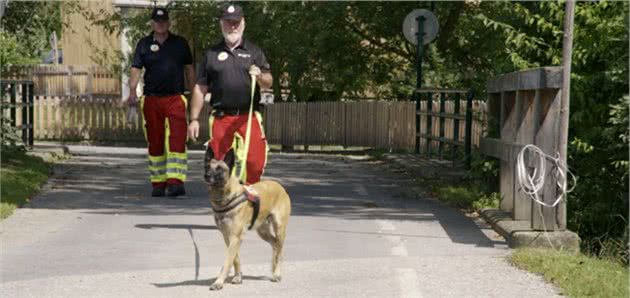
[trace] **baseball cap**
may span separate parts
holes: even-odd
[[[155,21],[165,21],[169,20],[169,18],[168,11],[164,8],[154,8],[151,15],[151,19]]]
[[[225,20],[230,20],[239,21],[244,17],[242,8],[238,5],[232,4],[228,4],[224,6],[223,5],[222,12],[220,19]]]

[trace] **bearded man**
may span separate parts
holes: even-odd
[[[249,110],[252,103],[255,114],[252,120],[249,144],[249,151],[247,152],[245,178],[243,182],[248,185],[258,182],[262,176],[267,156],[267,143],[262,127],[262,118],[260,114],[260,88],[269,89],[272,85],[272,78],[270,66],[262,50],[251,42],[243,38],[243,33],[245,29],[245,20],[242,8],[234,3],[223,6],[220,22],[224,40],[206,51],[205,55],[198,68],[197,82],[193,89],[190,119],[188,134],[191,139],[196,140],[199,136],[199,125],[198,118],[202,108],[204,97],[209,90],[211,94],[209,128],[210,133],[208,146],[213,152],[215,159],[222,160],[227,152],[235,146],[235,138],[240,139],[241,144],[245,142]],[[252,76],[256,82],[253,103],[251,98]]]

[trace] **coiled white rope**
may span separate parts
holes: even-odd
[[[554,207],[561,202],[565,195],[573,190],[576,184],[576,178],[566,165],[560,158],[559,153],[554,157],[546,154],[539,148],[532,144],[528,144],[520,151],[517,157],[517,163],[516,168],[517,174],[517,178],[521,191],[527,195],[534,201],[539,204],[546,207]],[[546,165],[547,160],[550,160],[553,166],[550,173],[555,180],[559,190],[556,200],[551,204],[542,201],[539,194],[544,187],[547,172]],[[525,153],[530,150],[533,152],[536,162],[531,176],[529,173],[528,167],[525,163]],[[570,175],[573,181],[571,188],[567,190],[567,175]]]

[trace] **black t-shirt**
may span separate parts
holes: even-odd
[[[209,86],[211,94],[211,104],[214,109],[248,109],[249,107],[251,92],[251,78],[249,74],[249,68],[253,64],[260,68],[263,73],[270,73],[270,66],[262,50],[254,44],[244,39],[240,45],[232,51],[228,48],[224,41],[210,48],[205,54],[203,61],[198,65],[197,76],[197,84]],[[257,108],[260,100],[260,91],[257,85],[254,98],[255,108]]]
[[[190,49],[185,38],[169,32],[168,36],[163,44],[159,44],[154,38],[152,34],[141,39],[136,46],[132,67],[141,69],[145,67],[144,82],[144,95],[162,96],[178,94],[182,94],[185,90],[184,71],[184,65],[190,65],[193,61]]]

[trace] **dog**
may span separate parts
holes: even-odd
[[[239,256],[240,245],[247,229],[255,229],[260,237],[272,246],[272,282],[281,282],[280,262],[282,258],[288,220],[291,212],[291,205],[290,198],[285,189],[277,182],[269,180],[263,180],[248,187],[249,192],[232,173],[235,161],[235,155],[233,150],[228,151],[223,160],[216,160],[211,148],[207,147],[205,159],[205,170],[204,179],[207,185],[209,198],[214,212],[214,217],[217,228],[221,231],[227,248],[225,262],[214,283],[210,286],[210,290],[221,290],[233,264],[235,275],[231,280],[231,284],[242,284],[241,266]],[[256,193],[259,199],[257,209],[255,200],[251,200],[252,192]]]

